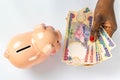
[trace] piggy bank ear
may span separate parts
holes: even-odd
[[[45,24],[43,22],[42,24],[35,26],[34,31],[45,30],[46,28]]]

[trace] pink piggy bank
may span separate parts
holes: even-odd
[[[43,24],[40,25],[35,27],[34,31],[30,32],[28,32],[21,34],[17,35],[11,39],[11,40],[8,45],[4,55],[5,55],[6,58],[15,66],[19,68],[25,68],[32,67],[32,66],[40,63],[47,59],[49,56],[54,54],[59,50],[61,46],[60,42],[61,38],[62,37],[60,32],[56,30],[51,26],[46,26]]]

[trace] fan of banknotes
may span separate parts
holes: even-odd
[[[84,8],[78,11],[69,11],[69,12],[66,19],[67,23],[66,33],[65,40],[64,50],[63,57],[63,61],[70,65],[79,66],[81,65],[86,66],[97,64],[111,58],[112,56],[111,52],[110,51],[114,48],[115,48],[116,45],[106,32],[102,27],[100,28],[98,37],[96,41],[95,42],[91,42],[89,39],[90,34],[92,25],[93,15],[93,11],[92,13],[88,7],[87,7],[85,8]]]

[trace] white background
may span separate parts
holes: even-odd
[[[115,0],[115,11],[118,27],[117,31],[113,34],[113,39],[117,45],[117,47],[116,48],[112,50],[113,57],[110,59],[100,64],[91,67],[85,68],[87,67],[77,67],[69,66],[62,62],[61,62],[63,46],[62,46],[61,50],[55,55],[50,57],[44,63],[37,65],[32,68],[28,69],[19,69],[13,66],[3,55],[9,40],[15,35],[21,33],[33,30],[34,26],[41,23],[45,23],[47,25],[51,25],[60,30],[62,34],[63,38],[62,41],[62,45],[63,45],[65,32],[66,26],[66,22],[65,17],[66,17],[69,10],[77,10],[82,9],[82,8],[87,6],[92,10],[94,10],[97,0],[0,0],[0,48],[0,80],[120,80],[120,27],[119,29],[120,23],[120,9],[119,11],[120,0]]]

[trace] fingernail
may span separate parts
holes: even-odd
[[[94,36],[90,36],[90,41],[94,42]]]

